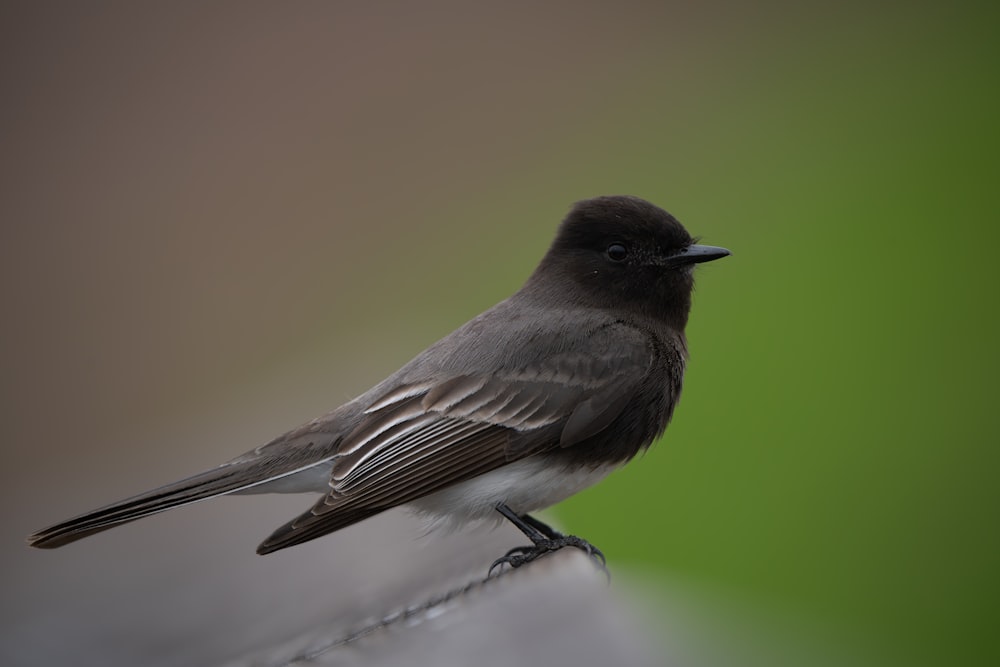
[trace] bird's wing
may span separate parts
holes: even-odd
[[[400,386],[372,400],[357,428],[345,437],[334,459],[330,492],[307,512],[277,530],[257,550],[264,554],[318,537],[372,515],[484,473],[515,460],[550,448],[572,446],[603,430],[623,411],[645,375],[652,358],[647,339],[631,329],[625,334],[601,331],[611,344],[591,353],[566,351],[550,354],[512,372],[455,375],[442,381],[414,382]]]

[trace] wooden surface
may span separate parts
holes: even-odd
[[[333,624],[312,630],[266,650],[230,663],[227,667],[276,667],[290,665],[448,665],[481,667],[527,665],[657,665],[646,641],[638,637],[628,621],[629,614],[613,596],[605,576],[581,551],[566,549],[521,568],[489,579],[477,578],[444,591],[430,592],[386,610],[384,616],[359,624]]]
[[[228,499],[167,513],[52,551],[36,551],[13,540],[4,552],[9,568],[0,626],[0,664],[37,667],[61,664],[102,667],[150,667],[318,665],[570,665],[646,665],[643,640],[628,616],[634,605],[625,573],[609,587],[605,578],[580,551],[569,549],[484,582],[489,564],[508,549],[524,542],[524,536],[506,524],[491,530],[425,535],[422,523],[401,512],[390,512],[307,545],[261,558],[252,551],[261,534],[297,510],[302,497],[264,496]]]

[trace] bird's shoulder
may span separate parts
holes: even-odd
[[[545,308],[509,300],[486,312],[428,348],[408,364],[357,400],[367,418],[388,417],[403,405],[421,415],[432,413],[447,418],[489,423],[519,430],[532,430],[565,420],[585,402],[618,405],[618,399],[626,400],[655,365],[659,355],[657,334],[633,323],[599,311],[550,306]]]
[[[583,369],[576,366],[593,366],[598,373],[604,368],[610,371],[645,365],[652,358],[660,337],[656,330],[601,309],[580,307],[569,304],[542,304],[512,297],[471,320],[425,350],[402,369],[399,378],[412,381],[456,375],[478,375],[517,374],[527,378],[572,374]]]

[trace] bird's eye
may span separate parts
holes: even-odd
[[[606,251],[608,258],[616,262],[623,262],[628,256],[628,249],[623,244],[617,243],[609,245]]]

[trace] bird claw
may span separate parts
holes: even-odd
[[[572,535],[561,535],[551,539],[538,540],[532,545],[514,547],[492,563],[488,571],[487,579],[492,577],[494,572],[498,567],[502,571],[504,565],[508,565],[514,569],[533,561],[545,554],[557,551],[565,547],[572,547],[582,550],[593,560],[595,564],[607,577],[610,584],[610,574],[606,565],[606,558],[601,550],[583,539]]]

